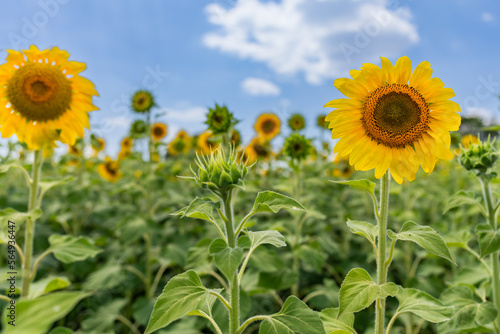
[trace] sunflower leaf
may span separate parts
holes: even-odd
[[[338,184],[347,185],[351,187],[352,188],[364,190],[368,191],[371,195],[374,195],[375,185],[376,184],[366,179],[361,179],[359,180],[338,181],[336,181],[330,180],[330,182],[336,183]]]
[[[254,205],[252,211],[253,214],[261,212],[267,212],[276,213],[282,209],[288,209],[302,211],[308,211],[304,206],[294,199],[290,197],[271,191],[262,191],[264,192],[259,192],[255,200]]]

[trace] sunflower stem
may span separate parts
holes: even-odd
[[[31,273],[31,264],[33,252],[33,248],[35,227],[35,219],[27,218],[26,221],[25,232],[24,257],[24,261],[22,264],[22,285],[21,296],[24,297],[28,296],[31,282],[33,276]],[[29,193],[28,212],[30,212],[36,208],[37,200],[39,189],[39,183],[43,156],[42,155],[42,149],[34,151],[34,158],[32,174],[32,180]]]
[[[381,285],[387,282],[387,274],[388,264],[386,264],[387,252],[387,221],[389,205],[390,174],[389,169],[384,175],[381,180],[380,201],[380,205],[378,221],[378,232],[377,247],[378,251],[377,256],[377,284]],[[385,298],[377,298],[376,303],[375,334],[384,334],[385,318]]]
[[[500,251],[496,251],[490,255],[491,259],[492,275],[492,285],[493,301],[499,313],[500,313],[500,271],[499,267],[500,255]],[[496,232],[498,227],[497,222],[495,207],[493,203],[492,195],[491,190],[490,183],[488,179],[485,178],[481,180],[483,190],[483,194],[484,200],[486,204],[487,214],[488,221],[492,229]],[[498,334],[500,333],[500,315],[498,315],[494,323],[495,327],[495,333]]]

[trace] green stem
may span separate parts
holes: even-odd
[[[261,315],[259,316],[255,316],[250,318],[246,320],[236,332],[236,334],[240,334],[241,333],[253,322],[257,321],[261,321],[269,319],[269,316]]]
[[[387,251],[386,252],[387,244],[387,222],[389,203],[390,173],[388,170],[381,179],[380,202],[380,207],[379,211],[377,249],[378,249],[377,258],[377,284],[380,285],[386,283],[387,277],[387,271],[388,267],[386,263]],[[385,318],[385,298],[378,298],[376,301],[376,308],[375,331],[376,334],[384,334]]]
[[[401,313],[396,313],[391,319],[389,323],[388,324],[386,332],[386,334],[390,334],[390,332],[397,318],[400,314]]]
[[[235,334],[238,329],[240,325],[239,312],[240,305],[239,304],[239,296],[240,290],[239,285],[238,274],[235,272],[229,283],[230,285],[230,303],[231,309],[229,310],[230,322],[230,334]],[[226,192],[222,194],[223,205],[224,209],[224,216],[227,218],[224,221],[226,228],[228,246],[233,248],[236,247],[236,238],[234,228],[234,214],[233,210],[232,201],[233,190],[231,189]]]
[[[491,254],[492,279],[493,293],[493,300],[496,307],[500,314],[500,276],[499,261],[500,251],[497,251]],[[488,179],[482,180],[483,192],[484,199],[487,206],[488,221],[493,231],[497,231],[497,224],[495,208],[493,203],[490,184]],[[495,325],[495,333],[500,334],[500,316],[497,317],[494,323]]]
[[[145,286],[145,291],[147,298],[151,298],[152,297],[151,288],[152,277],[151,262],[151,241],[150,236],[148,233],[144,233],[143,237],[145,241],[146,245],[146,269],[145,267],[146,272],[145,279],[146,279]]]
[[[21,296],[24,297],[28,296],[31,282],[31,264],[33,252],[33,248],[35,227],[35,219],[27,218],[26,223],[24,253],[24,262],[22,266],[23,270]],[[34,152],[33,173],[29,194],[28,213],[36,208],[37,199],[39,188],[39,182],[41,171],[42,160],[43,158],[41,149]]]

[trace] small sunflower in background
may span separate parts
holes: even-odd
[[[451,88],[444,88],[444,83],[438,78],[431,78],[432,72],[429,62],[425,61],[419,64],[412,73],[411,60],[405,56],[398,59],[394,67],[387,58],[381,57],[381,67],[371,64],[364,64],[360,70],[354,70],[350,72],[353,79],[343,78],[335,80],[334,86],[347,97],[330,101],[324,106],[335,108],[326,118],[332,131],[332,139],[340,138],[333,151],[342,156],[349,156],[349,162],[357,170],[365,170],[375,169],[375,178],[381,178],[389,169],[396,182],[401,184],[405,178],[410,181],[415,180],[415,175],[420,165],[426,173],[431,173],[438,159],[450,159],[454,156],[449,150],[451,141],[449,132],[458,130],[461,120],[458,114],[460,107],[457,103],[450,100],[455,94]]]
[[[120,167],[118,162],[111,159],[112,158],[106,157],[104,162],[98,165],[97,170],[100,176],[110,182],[115,182],[119,180],[123,175],[123,174],[124,173],[120,172]]]
[[[132,97],[131,105],[133,110],[138,113],[146,113],[150,111],[153,106],[155,106],[154,98],[153,96],[149,91],[145,90],[140,90],[135,93]]]
[[[302,115],[297,113],[298,114],[293,114],[288,120],[288,124],[289,128],[293,131],[299,131],[305,128],[306,124],[306,122],[303,116]]]
[[[104,139],[96,137],[93,133],[91,136],[90,142],[92,148],[96,154],[99,152],[103,151],[105,147],[105,143]]]
[[[130,137],[134,138],[135,139],[145,138],[147,136],[148,130],[148,126],[146,122],[142,120],[135,120],[132,124],[130,130]]]
[[[470,145],[471,144],[479,144],[479,139],[475,136],[471,134],[466,134],[468,135],[464,135],[461,140],[461,144],[464,148],[468,148]]]
[[[187,154],[191,148],[192,144],[192,138],[184,131],[182,130],[178,132],[178,133],[174,139],[169,145],[167,150],[169,154],[173,156],[177,156],[181,154]]]
[[[209,154],[218,147],[219,147],[219,144],[214,141],[213,135],[210,131],[206,131],[201,134],[197,137],[196,144],[197,152],[204,154]]]
[[[326,115],[322,114],[324,115],[319,115],[317,118],[317,126],[322,129],[328,129],[329,123],[324,119],[326,119]]]
[[[283,149],[284,154],[292,159],[299,161],[305,160],[311,153],[313,148],[310,140],[306,139],[304,135],[301,135],[297,133],[292,133],[285,141]]]
[[[333,169],[332,174],[335,177],[341,177],[347,179],[351,177],[355,170],[349,163],[349,157],[341,157],[340,155],[336,155],[334,159],[335,168]]]
[[[122,140],[121,145],[122,150],[131,150],[133,145],[133,139],[131,137],[127,137]]]
[[[46,144],[55,147],[55,140],[72,146],[77,138],[84,138],[84,128],[90,128],[88,112],[99,109],[92,104],[92,96],[99,96],[92,82],[78,74],[87,68],[83,62],[68,61],[69,53],[56,47],[41,51],[35,46],[31,46],[29,50],[18,51],[8,50],[7,62],[0,66],[0,98],[2,102],[0,108],[0,131],[5,139],[15,134],[20,142],[26,143],[28,149],[39,150]]]
[[[270,113],[264,113],[258,117],[254,127],[258,135],[264,139],[264,140],[268,141],[272,139],[280,133],[280,121],[278,117],[274,114]]]
[[[207,115],[207,121],[204,123],[208,125],[208,129],[215,135],[221,134],[223,133],[227,133],[233,124],[234,123],[233,119],[233,115],[228,109],[225,105],[220,106],[216,103],[214,108],[209,108],[209,111]]]
[[[271,151],[270,147],[264,139],[260,137],[254,137],[247,147],[246,152],[250,158],[256,157],[256,159],[266,159],[270,158],[272,152]]]
[[[233,129],[231,133],[230,142],[231,145],[235,147],[238,147],[241,143],[241,136],[239,131],[235,129]]]
[[[152,126],[151,133],[151,134],[154,140],[157,141],[158,141],[164,138],[167,134],[167,125],[163,123],[156,123]]]

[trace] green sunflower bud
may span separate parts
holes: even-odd
[[[470,143],[468,148],[461,146],[461,151],[460,162],[463,167],[480,177],[487,178],[492,178],[496,177],[496,173],[490,170],[494,165],[498,158],[498,155],[494,144],[494,140],[492,141],[488,138],[487,142],[480,141],[477,143]]]
[[[144,90],[140,90],[133,94],[131,106],[134,111],[138,113],[144,113],[149,112],[152,107],[156,105],[155,104],[153,96],[149,91]]]
[[[207,121],[205,122],[214,135],[228,132],[230,128],[234,122],[233,118],[233,114],[229,112],[228,108],[225,106],[220,106],[216,104],[214,109],[210,108],[207,117]]]
[[[312,150],[312,146],[309,140],[305,138],[305,136],[296,133],[292,133],[286,140],[284,146],[284,151],[285,155],[293,159],[299,160],[303,160],[308,157]]]
[[[142,120],[137,120],[132,123],[130,130],[130,136],[135,139],[144,138],[147,134],[147,124]]]
[[[237,159],[234,147],[231,147],[230,152],[226,155],[222,149],[218,148],[209,155],[197,155],[196,163],[198,167],[198,172],[193,172],[195,181],[203,188],[208,189],[216,193],[222,193],[234,187],[243,187],[244,185],[243,180],[248,172],[248,167],[242,161],[242,159]]]
[[[306,125],[306,122],[303,116],[299,114],[294,114],[289,118],[288,123],[289,126],[292,131],[298,131],[304,129]]]

